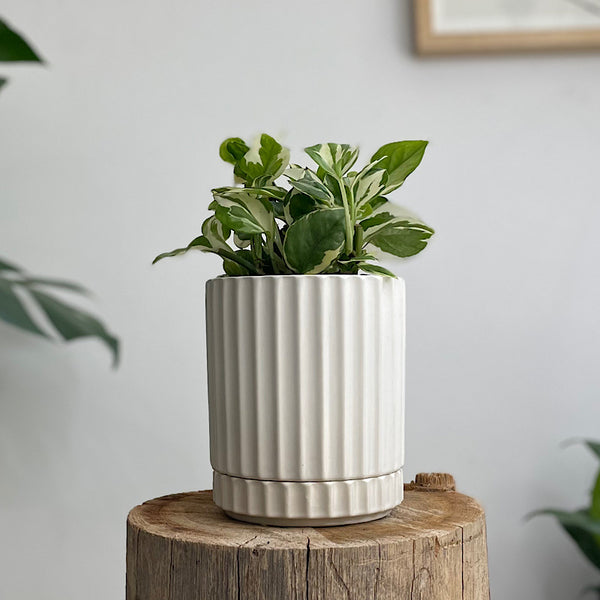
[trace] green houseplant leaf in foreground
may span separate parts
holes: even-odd
[[[0,19],[0,62],[43,62],[39,55],[33,49],[27,41],[10,27],[6,22]]]
[[[427,141],[402,141],[383,145],[360,170],[353,170],[359,154],[358,148],[346,144],[326,143],[307,147],[305,151],[317,168],[289,165],[290,151],[264,132],[252,145],[237,137],[228,138],[220,145],[219,154],[224,161],[233,165],[234,178],[238,186],[215,188],[209,208],[215,213],[204,222],[201,235],[186,246],[158,255],[153,262],[195,250],[218,254],[223,260],[225,273],[229,275],[312,274],[354,274],[362,272],[393,277],[391,271],[372,263],[377,259],[373,251],[381,251],[397,257],[406,258],[421,252],[435,232],[414,215],[390,202],[386,195],[400,187],[421,162]]]
[[[547,515],[554,517],[565,531],[573,540],[584,555],[596,568],[600,569],[600,470],[599,470],[592,489],[590,503],[588,507],[573,511],[566,511],[555,509],[544,509],[533,512],[530,516]],[[591,440],[582,440],[583,444],[600,460],[600,442]],[[600,587],[590,587],[585,589],[583,593],[594,592],[600,599]]]
[[[23,270],[5,261],[0,260],[0,320],[32,333],[49,338],[52,332],[65,341],[86,337],[94,337],[103,342],[111,351],[114,365],[118,364],[119,352],[119,342],[96,317],[63,301],[54,295],[48,294],[47,289],[62,290],[79,293],[86,293],[82,287],[74,283],[45,278],[31,277],[24,273]],[[51,329],[42,327],[31,308],[33,307],[45,316],[51,325]]]
[[[7,261],[0,259],[0,320],[23,330],[44,337],[51,337],[51,333],[66,341],[84,337],[95,337],[104,343],[112,353],[114,366],[118,363],[119,353],[119,342],[95,316],[64,302],[57,297],[46,292],[48,289],[61,290],[78,293],[85,293],[84,289],[77,284],[60,280],[29,276],[19,267]],[[0,19],[0,62],[44,62],[27,41]],[[34,314],[38,312],[45,316],[51,327],[43,328]],[[7,80],[0,78],[0,89]]]

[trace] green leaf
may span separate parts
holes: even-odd
[[[65,290],[82,294],[89,294],[89,291],[79,284],[72,282],[50,278],[31,277],[27,277],[19,280],[19,284],[26,287],[35,286],[45,286],[63,289]]]
[[[165,258],[177,256],[185,253],[192,249],[207,252],[218,253],[222,251],[228,252],[232,250],[226,242],[230,234],[229,230],[223,227],[222,223],[217,220],[213,215],[203,222],[202,227],[202,231],[203,235],[197,237],[193,240],[185,247],[175,249],[171,251],[160,254],[153,260],[152,265]]]
[[[368,273],[373,274],[394,278],[396,278],[395,274],[387,269],[381,266],[368,263],[359,263],[359,269]]]
[[[355,177],[352,184],[352,191],[356,207],[359,209],[378,197],[386,187],[387,175],[386,171],[379,168],[378,164],[374,165],[370,164],[359,173]]]
[[[378,196],[372,200],[368,203],[370,207],[374,210],[378,209],[379,208],[388,202],[387,198],[386,198],[382,196]]]
[[[245,141],[238,137],[233,137],[225,140],[221,145],[219,149],[219,156],[224,161],[234,165],[250,150]]]
[[[286,222],[290,224],[307,214],[322,207],[312,196],[293,189],[288,194],[284,203],[284,214]]]
[[[20,272],[21,270],[20,268],[13,264],[0,259],[0,271],[7,271]]]
[[[600,473],[598,473],[595,484],[592,491],[591,498],[590,515],[594,518],[600,520]]]
[[[550,515],[555,517],[563,528],[576,543],[585,556],[597,567],[600,568],[600,545],[596,539],[600,534],[600,520],[592,518],[586,509],[570,512],[551,509],[544,509],[533,513],[528,516],[546,515]]]
[[[600,442],[595,441],[591,440],[584,440],[585,445],[594,453],[596,457],[600,459]]]
[[[214,210],[217,218],[223,225],[231,229],[235,232],[241,234],[259,234],[263,233],[263,229],[256,221],[251,213],[241,206],[235,206],[226,207],[219,205],[211,205],[210,208]]]
[[[376,210],[388,202],[387,198],[381,196],[377,196],[370,201],[361,206],[357,213],[359,219],[365,218],[371,215]]]
[[[289,150],[285,148],[274,139],[266,134],[262,134],[259,139],[246,153],[243,157],[236,162],[234,170],[235,175],[249,186],[256,187],[261,187],[269,185],[283,173],[289,162]]]
[[[88,313],[67,304],[45,293],[35,290],[31,290],[31,295],[46,314],[52,324],[60,334],[67,341],[83,337],[95,337],[104,342],[113,354],[113,365],[117,366],[119,357],[119,342],[117,338],[109,333],[101,322],[95,317]]]
[[[0,91],[8,81],[6,78],[0,77]]]
[[[325,144],[319,144],[305,148],[305,152],[316,162],[319,167],[329,174],[339,178],[349,171],[356,161],[359,153],[359,149],[346,144],[327,143]]]
[[[425,248],[432,233],[419,227],[414,227],[408,223],[405,225],[401,225],[386,227],[382,229],[369,239],[369,243],[375,245],[383,251],[396,256],[404,258],[412,256],[420,252]]]
[[[360,221],[361,226],[365,232],[365,241],[369,241],[370,237],[374,236],[378,231],[386,227],[399,226],[409,226],[413,228],[423,229],[433,234],[434,230],[421,221],[419,217],[413,213],[402,207],[387,202],[382,205],[369,217]]]
[[[401,141],[387,144],[381,147],[371,158],[371,162],[379,161],[378,166],[386,171],[388,176],[386,187],[383,191],[384,195],[400,187],[408,176],[417,168],[421,161],[428,143],[427,141]]]
[[[320,181],[316,174],[308,169],[304,169],[303,172],[302,177],[298,179],[292,179],[288,169],[286,175],[291,178],[289,179],[290,185],[299,191],[317,200],[322,204],[329,206],[333,206],[334,202],[334,197],[331,191],[324,183]]]
[[[234,233],[233,239],[235,246],[239,248],[239,249],[243,249],[247,248],[251,244],[253,236],[246,234],[239,233],[241,234]]]
[[[162,253],[155,257],[152,264],[155,264],[165,258],[173,257],[181,255],[192,249],[207,251],[214,251],[209,242],[204,236],[199,236],[187,245],[189,246],[174,249],[174,250]]]
[[[386,202],[369,217],[359,222],[364,231],[364,244],[370,243],[391,254],[401,257],[407,257],[416,254],[425,248],[429,239],[435,231],[422,222],[414,215],[405,209]]]
[[[21,61],[32,62],[44,62],[24,38],[15,31],[9,27],[7,23],[0,19],[0,62],[12,62]]]
[[[223,258],[223,267],[226,274],[230,276],[243,276],[252,274],[248,269],[239,263],[227,258]],[[248,250],[241,249],[235,252],[235,256],[248,262],[252,263],[253,259],[252,253]]]
[[[42,336],[47,337],[46,333],[35,323],[23,305],[21,300],[14,290],[12,283],[4,279],[0,279],[0,319],[19,328]]]
[[[360,263],[371,260],[375,260],[378,258],[374,255],[365,253],[359,256],[355,256],[347,258],[342,258],[337,261],[342,264],[347,264]]]
[[[214,210],[217,218],[225,227],[239,234],[260,234],[265,233],[268,237],[273,237],[276,226],[272,204],[267,200],[249,193],[237,192],[238,187],[235,193],[225,192],[218,189],[213,190],[214,201],[209,205],[209,209]]]
[[[273,185],[272,186],[256,187],[222,187],[213,189],[212,192],[221,195],[230,196],[238,194],[242,196],[249,194],[258,197],[266,197],[266,198],[283,200],[287,193],[287,189]]]
[[[345,214],[342,208],[335,209],[323,209],[311,212],[293,223],[287,231],[284,243],[284,252],[287,263],[297,273],[315,274],[323,271],[338,257],[345,240]]]

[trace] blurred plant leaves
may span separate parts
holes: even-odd
[[[9,26],[5,21],[0,18],[0,62],[38,62],[43,63],[43,60],[23,37]]]
[[[46,337],[50,337],[37,321],[30,308],[34,307],[45,315],[55,331],[63,339],[68,341],[84,337],[96,338],[103,342],[112,353],[114,366],[118,365],[119,355],[119,340],[109,332],[101,321],[91,314],[67,303],[43,290],[49,288],[83,294],[87,292],[83,287],[76,283],[48,278],[28,277],[21,268],[0,258],[0,320],[23,330]]]

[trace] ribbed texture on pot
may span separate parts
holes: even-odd
[[[207,281],[206,301],[211,462],[216,471],[238,477],[257,479],[293,481],[322,481],[366,478],[397,472],[403,465],[404,375],[404,285],[403,280],[371,276],[341,275],[301,276],[225,277]]]
[[[225,510],[247,516],[268,516],[273,519],[327,520],[367,515],[389,510],[401,502],[403,495],[403,482],[402,471],[373,478],[342,481],[313,482],[263,481],[232,477],[215,472],[213,480],[213,495],[215,503]]]

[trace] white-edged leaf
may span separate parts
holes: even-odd
[[[403,258],[415,255],[425,248],[434,231],[411,213],[402,208],[387,202],[367,218],[362,220],[360,224],[364,231],[363,243],[375,246],[387,253]]]
[[[394,204],[388,201],[382,204],[368,217],[359,222],[365,233],[364,239],[366,243],[380,230],[386,227],[395,226],[409,226],[430,232],[432,234],[435,232],[421,220],[419,216],[405,208]]]
[[[305,148],[305,152],[326,172],[336,177],[341,177],[351,169],[358,157],[359,149],[346,144],[328,143],[320,144]]]
[[[367,273],[372,274],[383,276],[387,277],[396,278],[395,274],[384,267],[364,262],[358,264],[359,269]]]
[[[260,197],[264,197],[283,200],[287,192],[287,189],[275,185],[270,186],[258,187],[224,187],[212,189],[213,195],[215,192],[223,195],[248,194]]]
[[[377,162],[369,165],[356,175],[352,183],[352,191],[356,208],[360,209],[382,193],[386,186],[387,176],[386,171],[379,168]]]
[[[283,175],[289,179],[295,180],[300,179],[304,176],[304,171],[305,173],[306,168],[301,166],[297,164],[290,164],[290,166],[284,171]]]
[[[234,174],[249,186],[258,187],[269,185],[283,173],[289,162],[289,158],[290,154],[288,149],[284,147],[272,137],[266,134],[262,134],[252,145],[246,154],[236,162],[234,169]]]
[[[345,241],[345,218],[344,209],[337,208],[335,209],[322,209],[314,211],[300,218],[291,225],[287,231],[284,243],[284,250],[286,261],[291,268],[297,273],[315,274],[324,271],[339,255]]]
[[[211,250],[216,250],[220,249],[229,250],[230,248],[226,240],[229,238],[230,230],[224,226],[216,217],[212,216],[204,221],[202,225],[202,233],[208,244]],[[202,246],[203,242],[197,245]]]
[[[323,207],[315,198],[296,189],[292,189],[287,195],[284,204],[284,216],[286,223],[291,224],[306,214]]]
[[[249,238],[244,238],[240,237],[237,233],[234,233],[233,239],[235,244],[237,248],[242,249],[244,249],[251,245],[251,239]]]
[[[171,251],[159,254],[153,261],[154,264],[165,258],[178,256],[186,253],[191,250],[198,250],[206,252],[219,253],[222,251],[227,252],[233,252],[226,241],[230,233],[215,216],[211,216],[202,223],[202,235],[195,238],[185,247],[177,248]]]
[[[242,188],[235,188],[235,193],[225,191],[221,188],[213,190],[213,201],[209,206],[210,210],[215,210],[216,217],[226,227],[237,233],[248,234],[265,234],[272,238],[276,226],[273,213],[273,208],[269,201],[244,191],[237,191]]]
[[[318,177],[314,172],[309,169],[303,169],[302,177],[293,180],[287,171],[286,176],[290,177],[289,181],[291,186],[299,191],[312,197],[324,204],[328,206],[333,206],[335,199],[331,191]]]

